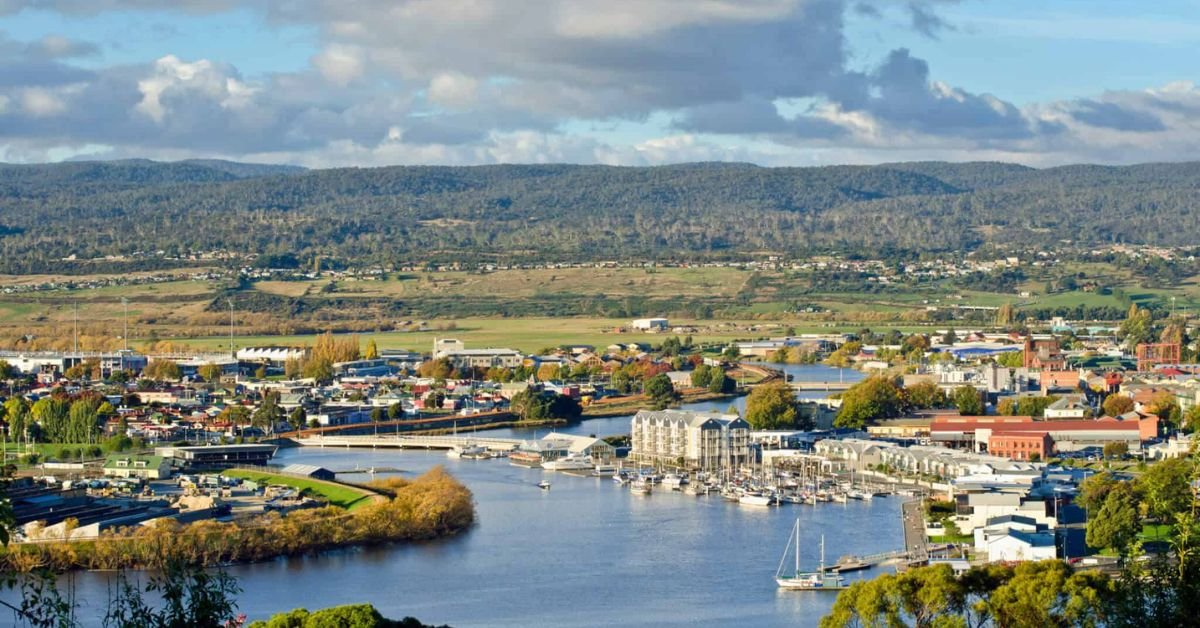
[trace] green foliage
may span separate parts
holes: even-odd
[[[143,590],[122,575],[119,579],[116,594],[110,602],[104,619],[105,625],[114,628],[173,628],[185,626],[200,628],[222,628],[238,621],[235,597],[241,590],[234,578],[223,571],[211,572],[200,569],[183,569],[173,565],[165,571],[151,577]],[[144,594],[156,593],[161,599],[158,603],[146,601]]]
[[[701,364],[696,366],[691,375],[691,383],[693,387],[702,388],[707,388],[712,379],[712,368],[705,364]]]
[[[1134,402],[1129,396],[1120,394],[1110,394],[1104,400],[1102,404],[1102,409],[1105,415],[1115,417],[1132,411],[1134,407]]]
[[[250,624],[248,628],[433,628],[410,616],[398,621],[385,618],[370,604],[357,604],[334,607],[314,612],[310,612],[302,608],[278,614],[265,621],[257,621]]]
[[[714,368],[711,375],[709,383],[707,387],[710,392],[715,394],[722,393],[728,393],[733,392],[736,388],[737,383],[731,378],[726,375],[723,369],[718,368]]]
[[[510,403],[510,410],[524,421],[543,421],[553,419],[561,419],[571,421],[578,420],[582,413],[582,408],[577,401],[569,397],[551,392],[538,391],[527,389],[514,395]]]
[[[842,394],[842,404],[833,424],[841,427],[861,428],[877,421],[899,416],[903,408],[900,391],[893,379],[881,376],[873,376],[862,381],[851,387]]]
[[[909,407],[916,409],[940,408],[945,406],[948,401],[946,396],[942,389],[934,383],[929,381],[922,381],[911,386],[905,387],[902,392],[904,400]]]
[[[649,398],[654,409],[662,409],[672,404],[678,399],[678,395],[675,390],[668,376],[660,373],[646,380],[644,387],[645,394]]]
[[[1088,517],[1086,533],[1086,542],[1090,547],[1108,549],[1124,555],[1131,551],[1131,547],[1142,528],[1138,511],[1138,498],[1129,482],[1117,482],[1108,492],[1100,508]]]
[[[753,430],[791,429],[795,427],[797,416],[795,395],[791,387],[781,381],[755,386],[747,398],[745,418]]]
[[[1000,354],[996,359],[996,363],[1003,367],[1012,368],[1020,368],[1024,366],[1024,351],[1009,351]]]
[[[847,626],[911,626],[931,628],[965,628],[969,626],[1078,626],[1095,625],[1098,618],[1106,616],[1115,598],[1113,583],[1106,577],[1088,573],[1073,573],[1070,567],[1059,561],[1022,562],[1014,568],[1006,565],[987,565],[974,567],[960,577],[955,577],[947,564],[913,568],[896,575],[886,574],[869,581],[856,582],[839,594],[830,612],[820,622],[821,628],[841,628]]]
[[[1164,522],[1172,521],[1175,514],[1186,510],[1191,506],[1193,495],[1190,484],[1194,467],[1189,460],[1176,458],[1160,461],[1150,466],[1147,471],[1137,478],[1137,488],[1145,504],[1148,515]]]
[[[974,386],[968,385],[963,385],[958,387],[954,390],[952,395],[953,403],[961,415],[968,416],[976,416],[984,414],[985,408],[984,401],[980,392]]]

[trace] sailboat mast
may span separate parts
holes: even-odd
[[[794,574],[799,574],[800,558],[799,535],[799,519],[797,519],[794,525],[795,545],[795,567]]]

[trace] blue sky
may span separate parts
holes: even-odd
[[[75,158],[219,158],[323,166],[431,163],[558,162],[652,164],[702,160],[750,161],[767,165],[879,162],[920,159],[1015,161],[1039,166],[1078,162],[1121,163],[1191,159],[1200,140],[1200,102],[1194,58],[1200,42],[1200,8],[1195,1],[1167,0],[1149,4],[1110,1],[784,0],[306,0],[276,3],[265,0],[0,0],[0,160],[25,162]]]

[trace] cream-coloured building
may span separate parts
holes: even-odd
[[[630,459],[641,462],[683,466],[709,471],[738,468],[751,463],[750,430],[749,424],[735,414],[673,410],[642,410],[632,419]]]

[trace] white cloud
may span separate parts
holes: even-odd
[[[21,106],[26,113],[37,118],[57,116],[65,112],[67,108],[61,93],[42,88],[29,88],[20,91]]]
[[[455,73],[440,73],[431,80],[428,91],[428,96],[431,101],[438,104],[454,108],[463,108],[475,104],[478,97],[479,81],[471,77]]]
[[[312,61],[314,65],[325,79],[334,84],[343,87],[362,77],[365,71],[365,65],[361,49],[354,46],[339,44],[332,44],[313,57]]]

